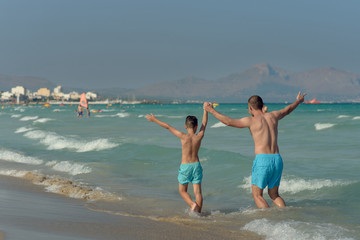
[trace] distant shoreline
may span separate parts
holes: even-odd
[[[124,100],[102,100],[100,101],[88,101],[89,105],[97,105],[122,104],[126,105],[143,104],[202,104],[202,101],[194,101],[190,100],[184,101],[172,101],[150,100],[136,100],[132,101]],[[0,102],[0,105],[42,105],[46,104],[55,105],[62,105],[60,104],[69,105],[78,105],[80,101],[59,101],[51,100],[49,101],[35,101],[15,103],[13,102]],[[342,102],[338,101],[324,101],[320,103],[313,104],[307,103],[303,103],[306,105],[311,105],[334,104],[359,104],[360,101],[355,100],[351,101],[346,101]],[[246,102],[217,102],[223,104],[246,104]],[[290,104],[291,102],[286,101],[284,102],[269,102],[265,104]]]

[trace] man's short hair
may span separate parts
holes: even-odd
[[[263,101],[261,97],[256,95],[254,95],[249,98],[248,102],[250,105],[251,106],[256,110],[262,110],[263,106],[264,106]]]
[[[198,121],[196,117],[194,116],[190,116],[190,115],[186,117],[186,121],[185,124],[188,128],[192,128],[193,129],[198,126]]]

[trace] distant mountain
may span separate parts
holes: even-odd
[[[138,97],[163,98],[183,100],[204,100],[209,99],[219,101],[228,101],[245,102],[252,95],[261,95],[266,102],[280,102],[293,100],[299,90],[307,92],[310,99],[316,97],[320,100],[325,101],[343,101],[360,100],[360,74],[355,74],[330,67],[325,67],[299,72],[294,72],[281,69],[262,62],[240,72],[231,74],[214,81],[210,81],[192,76],[180,80],[155,84],[131,92]]]
[[[143,98],[161,100],[193,100],[202,101],[206,100],[228,102],[246,102],[251,95],[258,95],[262,96],[265,102],[277,102],[292,101],[300,89],[308,94],[307,99],[316,98],[321,101],[360,101],[360,74],[355,74],[330,67],[322,67],[306,71],[296,72],[285,70],[266,63],[257,64],[237,73],[233,73],[213,81],[208,80],[194,76],[190,76],[182,79],[154,84],[134,90],[121,88],[95,89],[77,89],[68,87],[64,87],[64,92],[76,91],[80,92],[95,91],[103,98],[141,99]],[[56,85],[46,79],[34,77],[17,77],[0,75],[0,90],[4,91],[8,91],[13,87],[20,85],[33,91],[37,90],[41,87],[46,87],[52,90]]]
[[[43,78],[27,76],[16,76],[0,75],[0,91],[11,91],[11,88],[18,86],[22,86],[32,91],[35,91],[39,89],[44,87],[53,90],[56,86],[55,84]]]

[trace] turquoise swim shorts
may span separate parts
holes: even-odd
[[[266,188],[267,185],[269,190],[275,187],[279,187],[283,168],[283,162],[280,154],[257,154],[253,163],[252,171],[251,184],[255,185],[262,189]]]
[[[181,185],[185,185],[189,183],[190,182],[194,184],[200,184],[202,180],[203,174],[203,170],[201,166],[200,162],[195,162],[193,163],[181,164],[179,169],[178,172],[178,180]]]

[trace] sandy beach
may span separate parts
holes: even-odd
[[[245,231],[233,231],[214,224],[207,225],[196,223],[172,223],[156,220],[141,218],[113,215],[103,212],[98,212],[87,209],[84,204],[84,200],[76,200],[64,197],[56,194],[44,192],[43,187],[35,185],[24,179],[0,176],[0,210],[2,214],[0,216],[0,239],[35,240],[48,239],[56,240],[75,239],[176,239],[262,239],[255,234]]]

